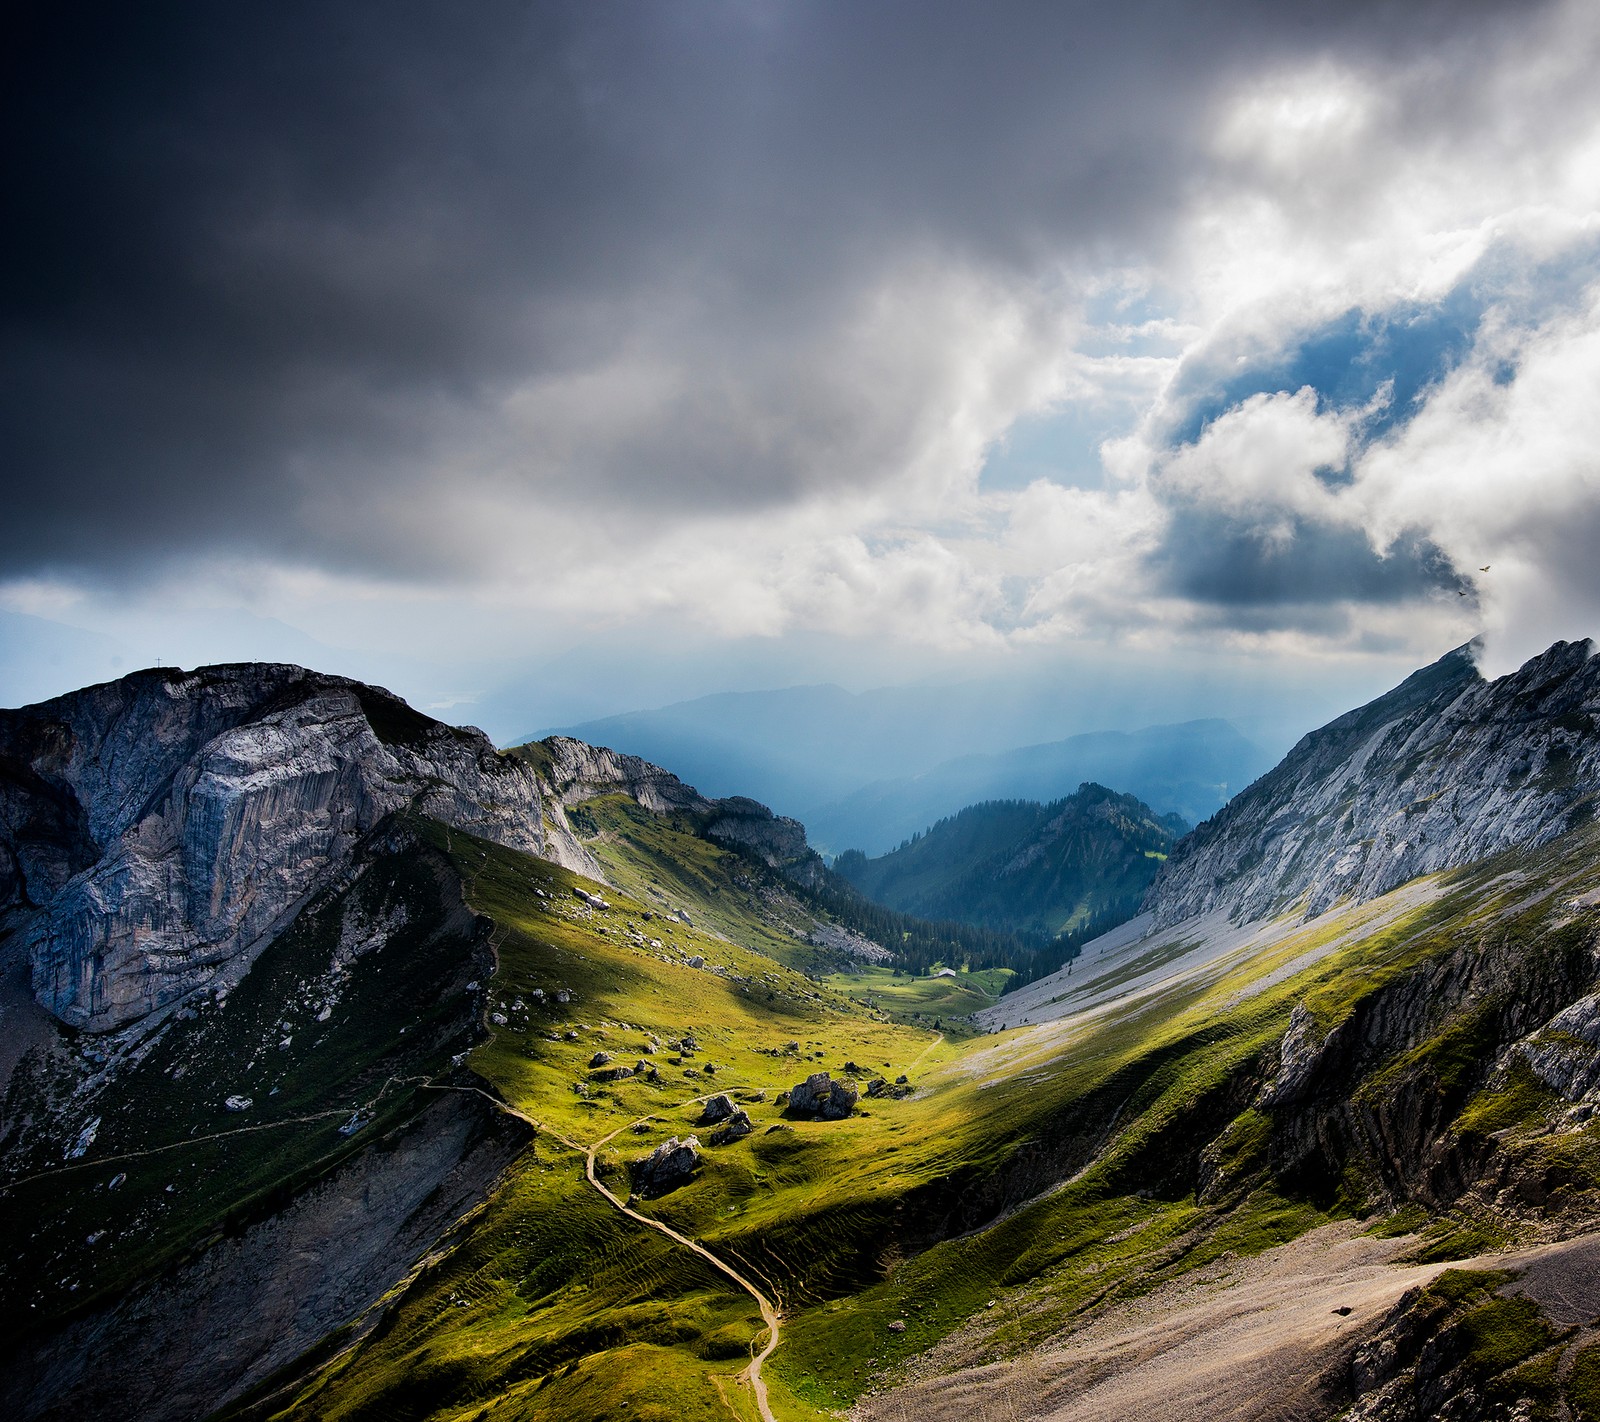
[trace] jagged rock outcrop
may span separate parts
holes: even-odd
[[[1499,1065],[1503,1075],[1517,1059],[1527,1064],[1533,1075],[1567,1101],[1587,1101],[1592,1106],[1600,1094],[1600,993],[1591,993],[1573,1002],[1528,1037],[1512,1045]]]
[[[1144,903],[1159,928],[1216,909],[1245,922],[1291,911],[1314,917],[1340,901],[1367,901],[1416,876],[1464,865],[1506,850],[1543,844],[1592,817],[1600,778],[1600,663],[1588,642],[1556,644],[1512,674],[1490,682],[1478,675],[1469,647],[1457,648],[1386,695],[1308,735],[1280,763],[1179,844],[1152,886]]]
[[[1555,1035],[1553,1024],[1592,995],[1600,957],[1590,929],[1529,939],[1490,923],[1454,939],[1453,945],[1362,996],[1344,1018],[1324,1032],[1303,1006],[1296,1008],[1278,1049],[1276,1069],[1253,1103],[1273,1120],[1269,1157],[1278,1176],[1312,1183],[1359,1178],[1373,1199],[1446,1208],[1474,1186],[1485,1170],[1484,1144],[1452,1133],[1451,1124],[1473,1090],[1506,1073],[1509,1057],[1526,1045]]]
[[[705,836],[715,842],[742,847],[791,880],[806,887],[819,887],[825,880],[826,871],[821,859],[807,842],[803,824],[793,818],[775,815],[766,806],[744,797],[731,797],[714,802],[713,817],[704,829]]]
[[[391,812],[410,809],[447,825],[593,873],[596,867],[565,825],[546,822],[538,780],[527,765],[497,752],[482,732],[445,727],[380,689],[282,664],[143,672],[0,716],[0,906],[27,940],[37,1001],[65,1022],[94,1030],[115,1029],[183,998],[224,970],[240,971],[312,894],[335,880],[357,842]]]
[[[1279,1045],[1279,1068],[1274,1080],[1264,1087],[1257,1101],[1258,1106],[1266,1107],[1290,1105],[1302,1099],[1308,1091],[1326,1052],[1336,1049],[1338,1042],[1324,1039],[1318,1031],[1315,1020],[1302,1003],[1293,1008],[1289,1025]]]
[[[734,1115],[737,1108],[727,1094],[719,1094],[708,1099],[704,1104],[701,1117],[701,1124],[712,1125],[725,1121]]]
[[[684,813],[693,818],[699,833],[710,841],[743,849],[793,881],[807,887],[819,887],[827,874],[821,859],[807,842],[804,825],[792,818],[775,815],[767,806],[742,796],[711,800],[661,767],[637,757],[561,736],[555,736],[517,748],[516,754],[535,767],[562,806],[573,807],[606,794],[624,794],[655,814]]]
[[[679,810],[700,813],[710,812],[713,803],[668,771],[637,757],[562,736],[554,736],[518,749],[521,755],[539,768],[542,777],[561,804],[569,807],[606,794],[625,794],[645,808],[659,814]]]

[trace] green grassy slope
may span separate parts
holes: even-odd
[[[765,1370],[779,1418],[817,1418],[895,1380],[930,1346],[960,1329],[997,1359],[1036,1345],[1115,1301],[1228,1253],[1253,1253],[1338,1215],[1396,1216],[1431,1258],[1457,1257],[1526,1232],[1539,1211],[1577,1219],[1600,1201],[1600,1127],[1567,1123],[1547,1091],[1491,1069],[1505,1042],[1538,1025],[1540,1004],[1581,989],[1596,935],[1587,896],[1600,896],[1596,830],[1441,881],[1437,893],[1338,913],[1285,933],[1268,948],[1076,1017],[987,1037],[933,1028],[935,1016],[994,998],[1001,973],[898,979],[883,969],[817,978],[808,907],[761,867],[625,800],[583,807],[610,888],[546,863],[421,821],[338,899],[312,906],[222,1004],[176,1024],[111,1102],[84,1167],[10,1188],[15,1298],[53,1320],[213,1238],[446,1091],[491,1091],[541,1127],[498,1191],[395,1296],[377,1329],[236,1409],[234,1416],[346,1419],[753,1418],[739,1375],[763,1328],[754,1301],[688,1250],[616,1213],[583,1178],[584,1148],[618,1195],[628,1194],[627,1164],[667,1138],[699,1131],[705,1158],[691,1183],[635,1207],[703,1243],[759,1282],[784,1312],[783,1342]],[[1295,1006],[1307,1008],[1319,1032],[1363,1044],[1331,1064],[1319,1091],[1292,1107],[1260,1104]],[[813,1070],[848,1067],[911,1084],[906,1098],[865,1097],[845,1121],[789,1119],[775,1096]],[[726,1090],[752,1115],[753,1135],[713,1149],[698,1122],[702,1099]],[[252,1097],[248,1138],[218,1099],[222,1082]],[[339,972],[339,949],[367,932],[385,943]],[[1491,1159],[1503,1193],[1487,1204],[1469,1191]],[[337,1131],[360,1102],[378,1116],[350,1138]],[[14,1172],[60,1168],[59,1140]],[[102,1254],[66,1246],[98,1229],[114,1247]],[[1541,1204],[1515,1205],[1523,1179]]]
[[[1563,972],[1589,924],[1561,906],[1600,884],[1587,838],[1452,879],[1444,893],[1340,944],[1354,920],[1338,913],[1289,935],[1271,952],[1122,1011],[963,1043],[939,1039],[698,926],[787,950],[777,892],[735,894],[734,867],[662,838],[646,853],[620,836],[604,845],[608,867],[637,890],[608,892],[608,912],[583,906],[564,871],[454,837],[476,906],[499,925],[495,1000],[506,1019],[472,1064],[521,1108],[580,1145],[626,1128],[599,1161],[621,1191],[625,1160],[695,1126],[694,1098],[714,1089],[749,1095],[756,1135],[708,1154],[694,1183],[641,1207],[745,1266],[781,1301],[785,1340],[767,1370],[780,1417],[813,1417],[893,1379],[912,1357],[956,1328],[979,1329],[997,1358],[1034,1345],[1108,1302],[1230,1252],[1256,1252],[1333,1216],[1390,1212],[1409,1188],[1355,1148],[1324,1163],[1315,1182],[1285,1166],[1290,1116],[1254,1106],[1294,1005],[1305,1004],[1323,1031],[1366,1019],[1475,942],[1536,974]],[[691,1256],[623,1222],[580,1182],[575,1156],[546,1134],[536,1147],[538,1179],[502,1195],[464,1249],[413,1287],[384,1333],[319,1380],[294,1416],[630,1418],[675,1404],[680,1415],[749,1416],[749,1401],[731,1382],[759,1325],[752,1302],[730,1293]],[[1443,997],[1437,1014],[1351,1070],[1372,1118],[1425,1102],[1445,1144],[1464,1159],[1495,1148],[1510,1171],[1561,1172],[1572,1210],[1589,1209],[1600,1186],[1597,1127],[1546,1134],[1550,1103],[1489,1076],[1497,1046],[1478,999],[1456,1009]],[[771,1094],[817,1064],[838,1071],[845,1061],[909,1074],[918,1090],[904,1101],[863,1100],[864,1112],[842,1122],[784,1121]],[[1431,1223],[1423,1246],[1441,1257],[1478,1247],[1485,1212],[1416,1187],[1408,1223]],[[663,1081],[600,1083],[584,1065],[597,1048],[629,1063],[650,1038],[679,1039],[690,1031],[700,1045],[692,1058],[656,1052]],[[546,1257],[530,1211],[560,1217],[562,1249]],[[667,906],[686,909],[697,926],[652,933]],[[694,871],[669,882],[660,859],[681,854]],[[729,969],[728,977],[682,965],[686,954]],[[668,1379],[676,1404],[646,1396],[655,1379]],[[538,986],[546,1005],[517,1012]],[[1561,889],[1530,897],[1529,882]],[[553,986],[573,996],[551,1006]]]

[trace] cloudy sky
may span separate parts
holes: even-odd
[[[1492,671],[1600,624],[1600,13],[1593,3],[1394,0],[810,3],[323,3],[12,7],[4,60],[6,222],[0,236],[0,601],[7,701],[58,690],[101,663],[284,655],[366,675],[498,733],[720,689],[838,678],[851,686],[1143,658],[1152,671],[1237,665],[1259,682],[1369,690],[1479,633]]]

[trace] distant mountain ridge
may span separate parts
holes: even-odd
[[[871,859],[856,851],[838,857],[834,869],[875,902],[926,918],[954,920],[1052,938],[1096,922],[1110,925],[1132,915],[1159,867],[1186,826],[1177,816],[1159,816],[1136,798],[1086,783],[1070,796],[1045,805],[1034,801],[992,801],[969,806],[886,855]]]
[[[1182,841],[1151,888],[1144,906],[1161,926],[1218,909],[1243,922],[1292,911],[1312,917],[1343,901],[1365,902],[1419,875],[1469,864],[1505,850],[1538,846],[1593,818],[1600,785],[1600,665],[1589,641],[1558,642],[1511,674],[1487,682],[1477,670],[1471,644],[1455,649],[1387,694],[1305,736],[1283,761]]]
[[[885,852],[907,837],[969,805],[1000,799],[1023,799],[1046,802],[1066,797],[1084,783],[1101,784],[1131,795],[1160,814],[1174,814],[1192,824],[1216,812],[1234,794],[1268,767],[1264,754],[1225,720],[1206,719],[1170,725],[1149,726],[1131,732],[1101,731],[997,753],[963,756],[911,777],[881,780],[806,815],[812,842],[825,852],[854,847],[871,854]]]
[[[1103,687],[1088,677],[1075,684],[1028,681],[886,687],[854,694],[836,685],[798,686],[761,692],[729,692],[554,728],[548,732],[610,747],[668,767],[708,795],[748,795],[804,821],[818,850],[834,854],[853,847],[877,854],[969,804],[1001,798],[1058,799],[1088,780],[1134,794],[1162,813],[1175,812],[1193,824],[1211,814],[1233,793],[1270,767],[1272,758],[1223,719],[1164,724],[1171,703],[1133,696],[1110,672]]]

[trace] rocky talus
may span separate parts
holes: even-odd
[[[1367,901],[1417,876],[1462,866],[1513,848],[1537,847],[1592,818],[1600,777],[1600,664],[1586,642],[1556,644],[1511,674],[1489,682],[1476,671],[1470,646],[1456,649],[1388,694],[1310,734],[1278,765],[1180,843],[1151,887],[1144,904],[1158,928],[1219,909],[1237,921],[1261,920],[1288,911],[1314,917],[1340,901]]]

